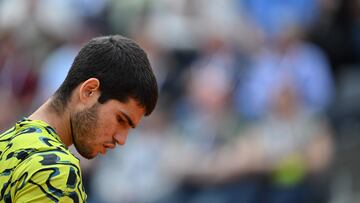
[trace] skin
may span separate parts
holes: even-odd
[[[79,153],[84,157],[88,159],[92,159],[99,153],[105,154],[107,149],[116,147],[116,144],[123,145],[125,144],[130,129],[136,127],[145,113],[144,107],[139,106],[134,99],[130,98],[125,103],[115,100],[110,100],[101,105],[98,101],[101,93],[99,89],[100,83],[98,79],[94,78],[90,78],[82,83],[76,88],[75,88],[65,109],[60,116],[51,106],[51,102],[53,98],[51,98],[32,114],[28,119],[37,120],[41,120],[47,123],[54,128],[62,141],[67,146],[74,145]]]

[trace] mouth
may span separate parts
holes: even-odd
[[[112,143],[107,143],[103,144],[104,149],[105,148],[109,148],[112,149],[116,147],[116,144]]]
[[[105,155],[107,151],[108,148],[112,149],[116,147],[116,144],[110,143],[106,143],[105,145],[104,143],[102,149],[101,154]]]

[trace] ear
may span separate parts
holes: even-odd
[[[86,103],[90,100],[90,101],[96,99],[97,101],[97,97],[101,94],[99,94],[100,92],[99,87],[100,89],[100,81],[96,78],[89,78],[89,79],[83,82],[80,87],[79,92],[79,98],[81,102]]]

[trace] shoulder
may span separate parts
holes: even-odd
[[[39,144],[45,144],[50,146],[57,145],[63,145],[59,137],[51,127],[46,125],[42,123],[38,123],[41,121],[31,121],[27,122],[24,122],[18,125],[11,139],[14,143],[15,141],[26,144],[30,144],[28,143],[34,144],[38,143]]]
[[[50,169],[54,169],[57,171],[62,172],[67,169],[71,168],[76,171],[80,174],[79,160],[75,157],[67,150],[59,148],[51,148],[42,151],[38,151],[29,155],[17,168],[18,173],[22,173],[26,172],[30,174],[34,174],[40,171]]]
[[[52,128],[43,124],[38,123],[34,121],[24,121],[17,124],[14,129],[10,134],[13,134],[5,140],[4,139],[8,153],[14,152],[15,153],[20,153],[24,154],[23,159],[33,155],[39,152],[53,152],[62,156],[68,156],[71,160],[72,155],[61,141],[59,137]]]
[[[83,187],[81,171],[79,165],[79,161],[72,154],[65,154],[59,151],[47,151],[45,152],[39,152],[28,157],[23,163],[19,165],[14,173],[14,177],[16,177],[17,184],[17,193],[14,197],[19,201],[23,198],[27,199],[30,198],[34,201],[43,201],[42,197],[48,200],[57,201],[68,198],[72,199],[75,202],[82,202],[87,198]],[[31,197],[27,196],[31,193]]]

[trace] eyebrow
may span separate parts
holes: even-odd
[[[120,112],[125,118],[130,126],[133,128],[136,128],[136,126],[135,126],[133,121],[131,119],[126,113],[122,112]]]

